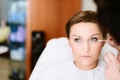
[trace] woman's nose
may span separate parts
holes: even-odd
[[[89,53],[90,51],[90,46],[89,42],[86,41],[85,43],[84,41],[83,48],[84,53]]]

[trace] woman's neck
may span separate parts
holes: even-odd
[[[98,65],[98,61],[97,61],[93,63],[86,65],[88,64],[82,64],[75,62],[73,63],[80,69],[85,70],[89,70],[93,69]]]

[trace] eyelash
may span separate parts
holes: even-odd
[[[98,38],[94,37],[93,37],[89,40],[92,42],[97,42],[98,40]],[[80,43],[80,38],[75,38],[74,41],[78,43],[79,41]]]
[[[79,38],[75,38],[74,41],[76,42],[80,42],[80,39]]]
[[[98,40],[98,38],[94,37],[92,37],[91,40],[93,42],[97,42]]]

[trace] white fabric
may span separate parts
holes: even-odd
[[[72,60],[73,62],[73,56],[70,48],[68,44],[68,41],[66,37],[63,37],[59,38],[51,39],[50,42],[49,40],[46,46],[39,59],[38,60],[38,61],[32,73],[31,74],[30,78],[28,79],[31,80],[41,80],[41,77],[42,79],[44,73],[50,69],[48,68],[55,67],[57,65],[62,64],[66,61]],[[117,51],[109,45],[107,44],[105,44],[104,48],[103,46],[102,54],[100,59],[103,60],[104,60],[103,57],[106,51],[112,51],[113,53],[117,53]],[[67,78],[67,73],[66,76]],[[52,79],[47,79],[50,80]],[[75,80],[74,78],[73,80]]]
[[[49,41],[48,42],[45,48],[37,62],[37,63],[29,79],[30,80],[41,80],[40,77],[42,77],[43,74],[46,70],[47,72],[47,70],[50,66],[54,66],[59,64],[67,60],[72,59],[73,59],[73,57],[71,51],[71,50],[68,45],[68,41],[67,38],[61,37],[63,38],[56,38],[52,39]]]
[[[105,68],[104,64],[105,65],[104,63],[100,62],[96,68],[91,70],[85,70],[87,71],[79,69],[74,65],[74,64],[73,60],[69,60],[71,61],[66,61],[61,64],[54,66],[53,65],[51,69],[50,67],[44,74],[41,78],[41,80],[105,80],[104,77],[103,72],[104,74],[104,68],[105,70],[104,66]]]
[[[101,52],[102,53],[100,57],[101,58],[99,59],[104,61],[104,56],[106,52],[112,52],[116,57],[118,53],[118,51],[117,50],[108,44],[106,43],[103,48]]]

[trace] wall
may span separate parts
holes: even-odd
[[[89,10],[96,11],[97,10],[96,3],[95,5],[94,0],[82,0],[82,6],[81,10]]]

